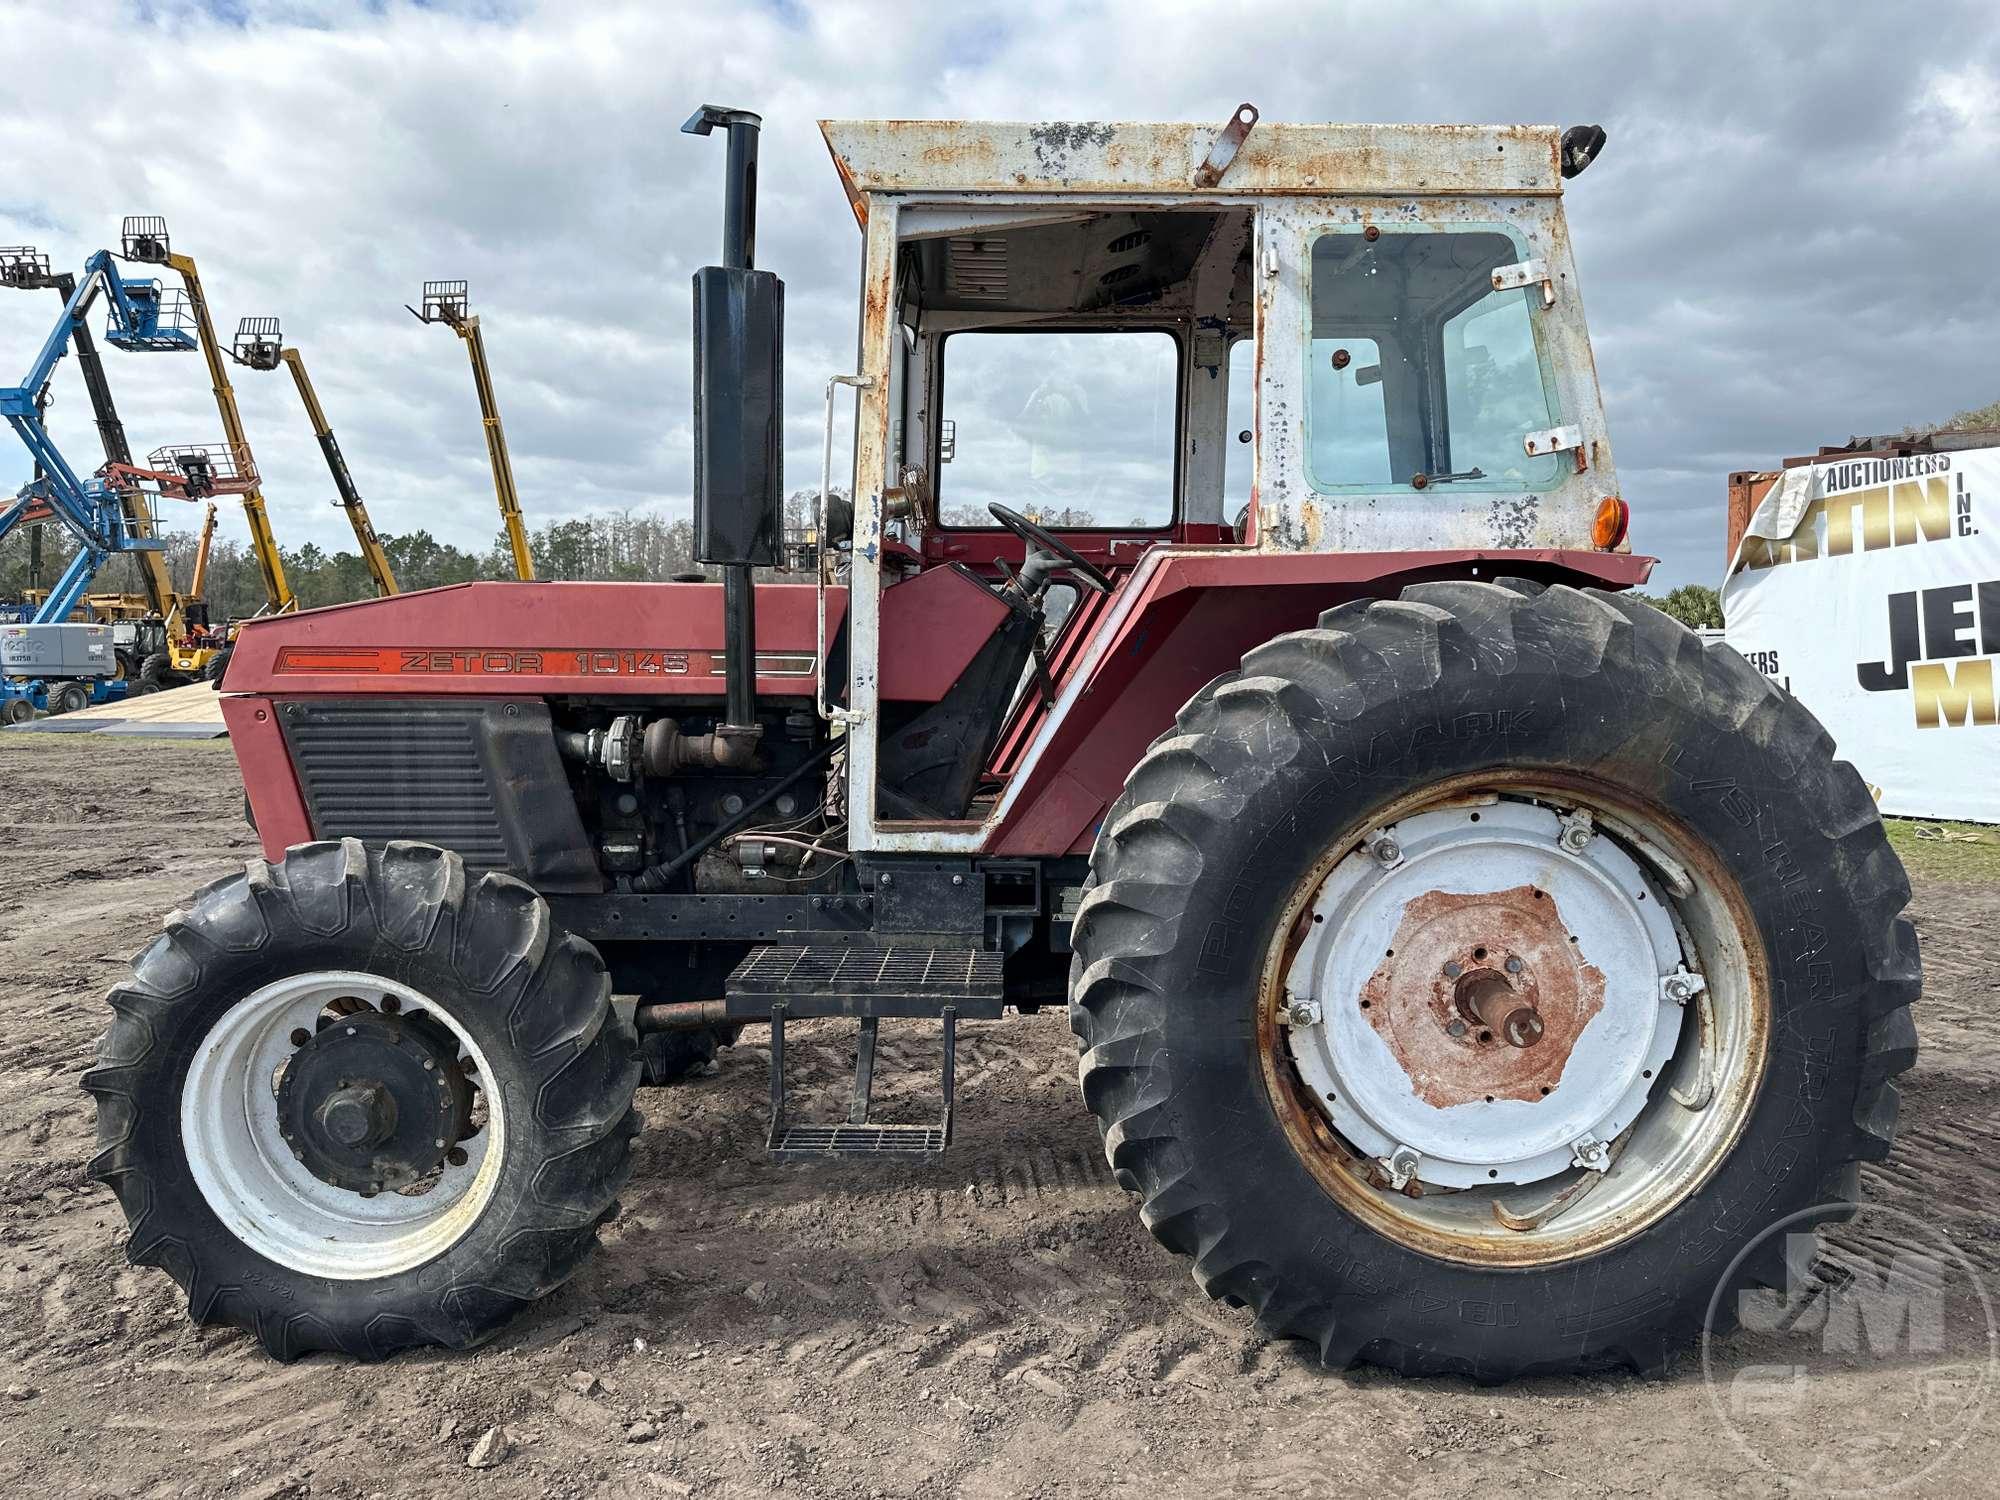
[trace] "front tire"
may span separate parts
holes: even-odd
[[[351,839],[297,846],[277,866],[258,861],[201,891],[134,963],[132,977],[109,994],[115,1019],[83,1084],[97,1099],[99,1152],[89,1170],[117,1194],[130,1226],[129,1259],[165,1269],[186,1292],[193,1320],[245,1328],[280,1360],[326,1349],[374,1360],[414,1346],[470,1347],[561,1284],[581,1265],[629,1172],[629,1145],[636,1132],[637,1037],[611,1010],[608,977],[594,948],[558,929],[531,888],[498,874],[469,883],[457,854],[399,842],[372,850]]]
[[[1075,929],[1071,989],[1083,1089],[1120,1182],[1142,1198],[1142,1218],[1212,1295],[1249,1305],[1270,1334],[1310,1339],[1325,1362],[1494,1379],[1620,1365],[1657,1372],[1690,1344],[1736,1255],[1790,1213],[1835,1217],[1856,1193],[1855,1164],[1887,1153],[1897,1107],[1892,1077],[1913,1061],[1918,967],[1905,880],[1865,787],[1805,709],[1741,660],[1634,600],[1563,587],[1440,582],[1329,611],[1318,628],[1273,640],[1195,697],[1134,771],[1102,830]],[[1735,1266],[1732,1286],[1781,1283],[1779,1236]]]
[[[166,652],[156,652],[148,655],[141,664],[137,674],[136,691],[144,693],[155,693],[177,684],[172,671],[171,659]]]
[[[80,712],[89,707],[91,702],[90,690],[81,683],[72,681],[59,684],[49,689],[47,695],[48,712],[51,716]]]

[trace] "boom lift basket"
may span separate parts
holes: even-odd
[[[464,280],[440,280],[424,282],[421,307],[417,314],[424,322],[442,322],[455,326],[465,320],[469,311],[468,282]]]
[[[0,246],[0,285],[23,290],[38,290],[53,286],[50,257],[32,246]]]
[[[111,346],[128,351],[183,351],[199,348],[197,325],[192,304],[185,290],[163,288],[159,281],[141,282],[124,282],[125,299],[132,304],[134,316],[129,325],[120,318],[115,308],[106,320],[105,339]]]
[[[240,363],[257,370],[269,371],[278,368],[282,357],[282,339],[280,318],[274,317],[245,317],[240,320],[232,345],[232,356]]]
[[[170,253],[170,239],[164,217],[156,215],[129,215],[124,217],[121,230],[121,251],[123,259],[152,264],[166,264]]]
[[[260,480],[248,448],[231,444],[171,445],[148,453],[149,474],[140,471],[136,477],[153,479],[189,499],[198,499],[221,493],[242,493],[255,487]]]

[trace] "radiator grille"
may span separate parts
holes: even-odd
[[[507,869],[510,858],[492,778],[482,751],[485,705],[432,706],[414,714],[408,707],[331,703],[289,705],[284,724],[294,766],[319,838],[354,837],[373,844],[402,838],[432,843],[458,852],[472,873]]]

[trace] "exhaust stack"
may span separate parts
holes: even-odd
[[[727,133],[722,265],[702,267],[694,276],[694,512],[697,560],[724,567],[726,716],[716,735],[719,764],[740,766],[754,756],[760,731],[755,715],[755,567],[779,564],[782,538],[782,350],[783,284],[774,274],[753,269],[760,116],[706,104],[681,127],[686,134]]]

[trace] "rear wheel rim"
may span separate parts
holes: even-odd
[[[363,972],[330,970],[301,973],[266,985],[234,1004],[207,1033],[186,1077],[181,1094],[181,1135],[190,1173],[218,1221],[249,1249],[296,1272],[338,1280],[373,1279],[397,1274],[437,1259],[472,1228],[493,1198],[505,1155],[507,1121],[501,1091],[493,1084],[487,1056],[457,1016],[406,984]],[[357,1008],[426,1019],[434,1035],[456,1046],[463,1069],[484,1098],[484,1123],[471,1135],[442,1147],[457,1155],[418,1188],[364,1195],[316,1177],[281,1135],[278,1087],[302,1037],[316,1036],[330,1014]]]
[[[1484,1266],[1549,1264],[1598,1252],[1634,1237],[1695,1192],[1728,1154],[1753,1108],[1768,1049],[1770,985],[1739,884],[1674,817],[1584,778],[1484,773],[1423,789],[1335,840],[1293,892],[1264,965],[1258,1027],[1266,1085],[1291,1145],[1335,1201],[1388,1238],[1427,1255]]]

